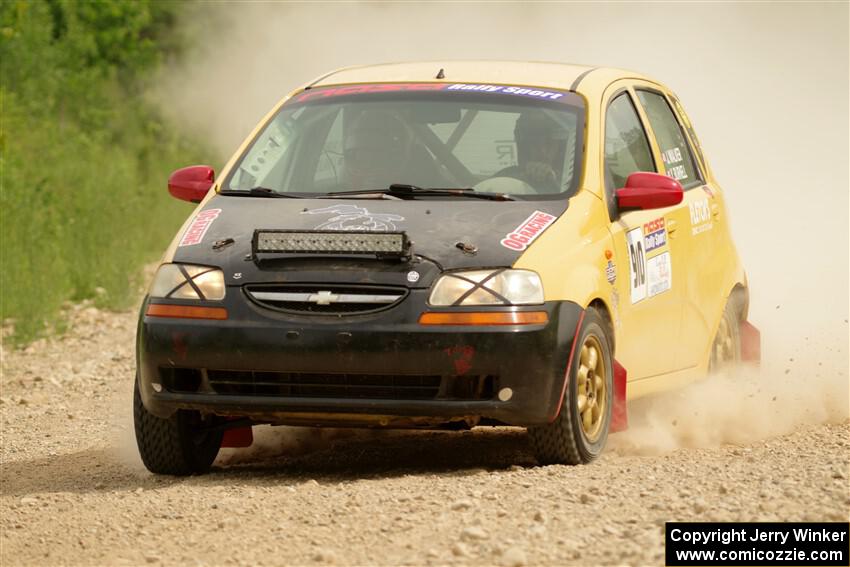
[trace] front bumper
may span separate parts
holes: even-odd
[[[163,418],[180,409],[191,409],[229,416],[245,416],[259,422],[316,425],[409,426],[485,419],[513,425],[529,426],[551,422],[559,409],[568,357],[582,308],[571,302],[547,302],[544,306],[499,308],[503,310],[547,311],[549,323],[537,325],[485,326],[423,326],[417,322],[422,311],[435,311],[426,304],[428,290],[413,290],[400,305],[382,312],[352,316],[292,315],[266,310],[248,301],[238,288],[228,288],[228,296],[222,304],[229,311],[226,321],[175,319],[145,316],[150,299],[143,304],[138,327],[137,348],[140,393],[147,410]],[[310,380],[312,387],[268,386],[282,380],[287,383]],[[431,384],[432,390],[418,386],[406,389],[407,384]],[[362,388],[373,388],[381,394],[372,397]],[[186,383],[179,383],[179,377],[191,376]],[[381,388],[368,381],[380,380]]]

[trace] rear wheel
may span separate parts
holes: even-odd
[[[739,363],[741,358],[741,348],[740,331],[738,315],[733,301],[729,300],[726,305],[718,327],[717,333],[713,342],[709,365],[709,372],[722,371]]]
[[[140,455],[147,469],[154,473],[181,476],[204,473],[209,470],[220,448],[223,435],[223,430],[211,428],[221,421],[212,416],[204,418],[198,411],[179,410],[169,418],[163,419],[148,412],[142,403],[137,379],[134,392],[133,409],[136,440]]]
[[[611,418],[613,379],[613,368],[610,342],[606,334],[604,321],[593,308],[586,310],[582,327],[578,334],[567,386],[559,415],[552,423],[528,429],[531,443],[540,464],[580,464],[590,462],[600,454],[606,442]]]

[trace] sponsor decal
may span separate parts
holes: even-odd
[[[692,228],[692,234],[695,235],[711,229],[713,225],[711,221],[711,211],[707,198],[705,198],[689,203],[690,216]]]
[[[535,98],[552,100],[556,100],[564,96],[564,93],[553,91],[524,87],[481,84],[453,84],[448,86],[446,90],[474,91],[478,92],[510,94]]]
[[[616,268],[612,260],[608,260],[606,268],[606,276],[607,280],[610,284],[614,284],[616,280]]]
[[[695,235],[705,232],[713,228],[713,225],[711,222],[704,224],[692,228],[692,234]]]
[[[408,272],[407,277],[407,281],[411,283],[415,283],[420,279],[420,275],[418,271],[413,270]]]
[[[178,246],[179,247],[195,245],[200,243],[211,225],[221,212],[221,209],[210,209],[199,212],[184,234]]]
[[[663,216],[643,225],[644,239],[644,251],[648,253],[667,244],[667,235]]]
[[[519,251],[523,251],[550,225],[555,221],[557,217],[541,211],[534,211],[523,223],[501,240],[501,245],[512,250]]]
[[[643,229],[639,227],[627,232],[626,237],[630,263],[630,299],[633,304],[642,300],[647,296],[646,273],[646,262],[644,248]]]
[[[398,84],[375,84],[353,85],[341,87],[319,88],[306,90],[293,97],[291,102],[296,103],[304,102],[309,100],[320,99],[337,96],[390,92],[434,91],[441,90],[445,90],[446,85],[439,83],[400,83]]]
[[[647,282],[647,293],[650,298],[670,289],[672,285],[671,257],[669,252],[665,252],[647,260],[646,264]]]
[[[338,204],[332,206],[304,211],[300,214],[322,215],[321,214],[333,215],[332,217],[315,227],[315,230],[327,230],[348,231],[352,230],[369,231],[379,231],[384,232],[397,230],[395,223],[406,219],[400,215],[389,213],[372,213],[364,208],[349,204]]]
[[[561,91],[548,90],[530,87],[503,85],[457,83],[453,84],[439,83],[394,83],[392,84],[369,84],[334,87],[315,88],[303,91],[294,96],[287,104],[299,103],[339,96],[394,92],[439,91],[454,91],[475,92],[512,95],[545,100],[558,100],[563,98],[566,93]]]
[[[672,279],[671,256],[669,250],[651,257],[647,257],[648,252],[666,244],[666,233],[663,241],[660,245],[656,233],[665,231],[664,227],[664,218],[658,218],[626,233],[626,237],[630,266],[630,299],[633,304],[671,289]],[[645,234],[648,230],[653,232]]]

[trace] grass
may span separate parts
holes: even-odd
[[[144,96],[145,88],[165,60],[179,56],[183,40],[176,27],[183,4],[150,0],[113,0],[104,3],[85,0],[7,0],[0,3],[0,241],[0,319],[3,339],[19,345],[62,326],[61,306],[66,302],[93,298],[97,306],[112,309],[127,308],[137,296],[142,266],[158,257],[193,206],[170,198],[166,189],[166,178],[175,167],[209,161],[209,154],[180,131],[165,123]]]
[[[166,179],[172,169],[198,161],[200,152],[166,130],[151,110],[137,108],[125,110],[133,116],[116,117],[116,122],[122,122],[128,127],[120,132],[93,133],[84,131],[72,121],[62,125],[50,120],[34,120],[9,92],[3,92],[3,144],[0,164],[0,319],[13,319],[12,343],[27,342],[56,326],[62,302],[94,298],[98,306],[113,309],[126,308],[136,296],[141,266],[156,259],[192,208],[189,204],[176,201],[167,194]]]

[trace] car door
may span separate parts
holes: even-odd
[[[630,380],[637,380],[671,372],[678,369],[676,351],[680,333],[684,287],[677,277],[685,256],[684,243],[678,238],[681,229],[686,228],[688,221],[686,206],[680,205],[651,210],[618,211],[614,191],[624,186],[628,175],[636,171],[658,172],[658,153],[647,133],[645,123],[635,103],[633,91],[621,83],[609,88],[610,95],[605,100],[603,164],[606,197],[611,221],[610,228],[614,243],[614,258],[618,267],[613,283],[618,298],[617,307],[620,340],[617,345],[617,359],[627,368]]]
[[[680,182],[685,190],[683,205],[687,208],[688,216],[682,227],[680,239],[686,243],[687,259],[678,274],[684,286],[682,328],[677,355],[679,367],[692,367],[704,362],[725,293],[721,288],[724,270],[722,247],[718,226],[721,216],[722,204],[719,200],[718,191],[706,184],[701,161],[689,140],[685,130],[666,93],[660,86],[647,83],[634,86],[638,101],[648,120],[651,134],[655,139],[661,155],[664,172]]]

